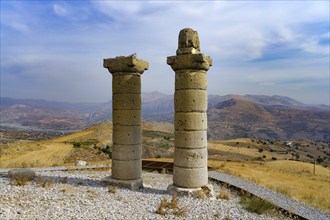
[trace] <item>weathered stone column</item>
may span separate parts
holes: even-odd
[[[208,159],[207,146],[207,82],[206,73],[212,64],[212,59],[204,54],[200,53],[200,48],[198,35],[196,31],[187,28],[180,31],[178,45],[177,55],[173,56],[167,57],[167,62],[175,72],[175,93],[174,97],[175,113],[174,120],[175,134],[174,139],[175,143],[173,183],[174,187],[185,188],[200,188],[208,184],[207,157]]]
[[[113,139],[112,158],[112,176],[106,179],[107,182],[135,190],[143,186],[141,177],[142,167],[141,155],[142,151],[142,142],[141,138],[142,134],[141,125],[141,74],[148,69],[148,62],[138,59],[133,55],[131,56],[121,56],[114,58],[104,59],[103,66],[109,70],[113,77],[112,84],[112,92],[113,90],[112,101]]]

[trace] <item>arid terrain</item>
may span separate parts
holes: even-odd
[[[329,193],[330,172],[329,119],[329,106],[316,106],[306,105],[286,97],[274,96],[245,96],[230,95],[226,96],[209,96],[208,125],[208,138],[209,167],[230,174],[243,178],[279,192],[310,205],[329,212],[330,208]],[[31,167],[64,166],[74,165],[77,160],[83,160],[91,164],[111,164],[112,140],[111,101],[103,104],[76,104],[52,102],[37,100],[21,100],[6,98],[1,98],[0,151],[0,167]],[[142,112],[144,120],[152,120],[143,122],[143,159],[166,161],[172,161],[174,149],[173,104],[173,96],[156,93],[143,94]]]
[[[329,189],[329,147],[328,143],[309,141],[276,141],[245,138],[226,140],[210,140],[208,144],[209,158],[209,166],[213,168],[248,180],[282,193],[293,198],[326,211],[330,212]],[[47,166],[72,165],[78,160],[84,160],[91,164],[110,164],[111,150],[112,121],[106,121],[99,124],[72,134],[59,136],[46,140],[18,140],[8,142],[0,146],[1,160],[0,167],[42,167]],[[174,148],[173,137],[173,125],[169,123],[144,121],[143,126],[143,158],[152,158],[153,160],[172,161]],[[314,171],[314,157],[315,159],[315,174]]]
[[[277,96],[267,96],[247,95],[243,96],[235,95],[217,96],[219,95],[209,95],[208,100],[209,104],[208,115],[208,137],[212,140],[223,140],[237,138],[247,138],[277,140],[306,140],[330,142],[330,138],[329,117],[330,117],[329,106],[323,105],[307,105],[287,97]],[[28,129],[36,131],[48,131],[47,136],[52,135],[56,132],[67,133],[90,127],[90,126],[106,120],[111,120],[112,102],[100,103],[84,103],[76,104],[68,103],[52,102],[41,100],[17,99],[6,98],[1,97],[1,106],[0,117],[1,119],[0,128],[2,132],[12,129]],[[166,95],[156,92],[142,94],[142,113],[145,120],[169,122],[173,124],[173,116],[174,108],[172,95]]]

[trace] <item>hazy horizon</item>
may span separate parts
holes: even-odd
[[[108,100],[97,102],[90,101],[84,102],[70,101],[58,100],[52,100],[40,98],[26,97],[25,98],[21,97],[16,97],[0,96],[2,98],[22,99],[40,100],[44,101],[55,102],[60,102],[74,104],[79,104],[88,103],[93,104],[91,103],[98,104],[105,103],[110,101],[112,100],[111,98]],[[292,98],[293,97],[288,96],[276,95],[277,94],[271,95],[253,94],[226,94],[222,95],[214,94],[208,94],[208,96],[214,96],[212,95],[219,96],[228,96],[232,95],[245,96],[266,96],[271,97],[278,96],[286,98],[289,98],[307,105],[325,105],[329,106],[328,104],[316,103],[306,103],[300,100]],[[161,95],[172,96],[174,95],[174,91],[173,90],[173,94],[170,94],[162,93],[158,91],[154,91],[150,92],[141,92],[143,98],[143,94],[147,94],[158,93]]]
[[[212,57],[213,65],[208,72],[208,93],[216,95],[238,94],[269,95],[286,96],[307,104],[330,104],[329,42],[330,38],[329,10],[330,1],[161,1],[28,1],[1,1],[1,97],[42,99],[52,101],[62,101],[74,103],[91,102],[105,102],[111,99],[112,76],[103,66],[103,59],[136,53],[138,58],[148,61],[151,68],[142,74],[142,92],[158,91],[165,94],[174,94],[174,72],[166,63],[166,57],[175,55],[179,31],[183,28],[190,27],[198,31],[201,47],[201,52]]]

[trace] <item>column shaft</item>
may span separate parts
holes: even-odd
[[[142,151],[141,140],[142,133],[141,122],[141,75],[148,67],[148,63],[133,56],[129,56],[127,57],[119,57],[107,59],[104,60],[104,67],[107,68],[113,77],[112,84],[113,95],[112,96],[113,136],[112,161],[112,174],[111,178],[121,180],[133,180],[141,178],[142,166],[141,155]]]
[[[182,29],[179,35],[179,47],[177,51],[177,56],[172,56],[167,58],[167,62],[175,72],[175,85],[174,104],[175,110],[174,123],[175,131],[174,140],[175,144],[174,159],[174,164],[173,183],[175,187],[190,188],[198,188],[208,184],[207,159],[207,90],[207,81],[206,72],[212,64],[211,58],[205,55],[200,53],[199,39],[196,31],[189,29]]]

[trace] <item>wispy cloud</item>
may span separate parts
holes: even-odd
[[[199,32],[202,51],[213,58],[214,64],[209,73],[209,93],[223,94],[236,93],[267,94],[271,93],[288,95],[306,102],[312,102],[317,99],[305,98],[307,93],[314,94],[317,83],[324,88],[329,80],[329,1],[323,1],[161,1],[55,1],[51,2],[1,1],[1,46],[1,94],[9,96],[35,96],[39,98],[50,97],[57,100],[78,101],[104,101],[111,98],[111,76],[102,66],[102,58],[137,53],[140,58],[147,60],[150,64],[150,69],[143,76],[143,91],[148,92],[155,90],[170,94],[174,91],[174,73],[166,63],[166,57],[176,53],[178,33],[182,28],[191,27]],[[31,85],[42,82],[46,89],[41,93]],[[292,93],[293,85],[304,85],[300,92]],[[17,85],[27,89],[23,90],[12,89]],[[164,82],[158,86],[154,83],[160,79]],[[327,103],[329,99],[324,98],[319,102]],[[314,85],[308,84],[306,80],[313,80]]]
[[[58,4],[54,4],[53,7],[53,9],[56,15],[60,16],[64,16],[65,17],[69,15],[69,13],[67,7],[66,7],[63,5]]]

